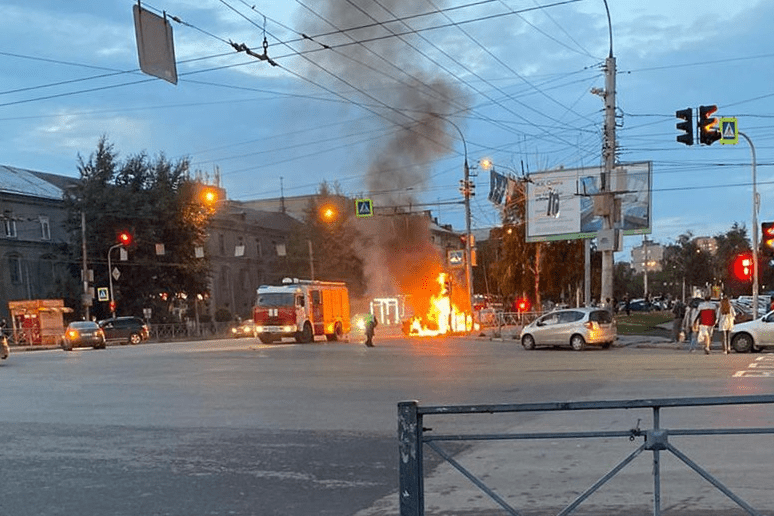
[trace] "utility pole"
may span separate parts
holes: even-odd
[[[86,227],[85,229],[86,219],[85,212],[81,210],[82,261],[82,281],[83,285],[82,304],[84,308],[85,320],[90,320],[90,307],[92,303],[92,299],[89,293],[89,277],[87,263]]]
[[[605,89],[604,93],[605,109],[605,132],[602,152],[604,161],[604,170],[602,174],[600,188],[601,194],[598,198],[601,206],[594,210],[603,216],[603,230],[610,232],[614,229],[615,209],[615,193],[612,189],[612,180],[615,163],[616,140],[615,129],[616,124],[615,117],[616,61],[613,55],[612,28],[607,0],[604,0],[608,18],[610,43],[609,55],[605,61]],[[605,302],[613,297],[613,280],[614,250],[619,239],[614,237],[613,248],[602,250],[602,269],[600,302]]]

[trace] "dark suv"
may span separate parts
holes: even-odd
[[[138,344],[149,339],[149,327],[143,320],[137,317],[125,316],[127,317],[119,317],[103,320],[99,322],[99,326],[103,329],[106,341],[120,342],[123,343]]]

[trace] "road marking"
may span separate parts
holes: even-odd
[[[747,370],[737,371],[732,377],[774,377],[774,355],[765,355],[757,358],[753,362],[749,364]]]

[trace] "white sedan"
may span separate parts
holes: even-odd
[[[731,331],[731,344],[734,350],[739,353],[744,353],[752,351],[757,351],[766,347],[774,347],[774,310],[757,319],[750,321],[736,324]]]

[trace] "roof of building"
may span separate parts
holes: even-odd
[[[64,180],[64,176],[57,176],[15,167],[0,165],[0,192],[6,193],[48,199],[54,199],[61,200],[63,196],[64,181],[59,185],[48,177],[58,177]]]

